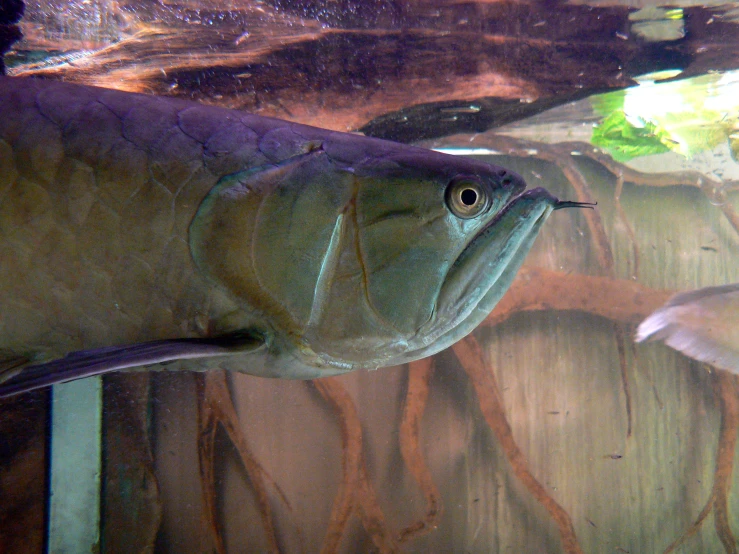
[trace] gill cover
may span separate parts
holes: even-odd
[[[279,163],[224,177],[205,198],[190,227],[190,249],[198,267],[276,334],[291,341],[300,354],[326,364],[349,368],[385,366],[435,353],[470,332],[504,292],[556,200],[540,188],[519,198],[525,184],[514,173],[502,178],[500,168],[475,162],[470,172],[461,159],[433,154],[405,163],[389,161],[359,165],[339,161],[320,148]]]

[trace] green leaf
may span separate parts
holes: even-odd
[[[665,140],[669,141],[669,137],[664,131],[660,131],[653,123],[645,122],[644,127],[636,127],[627,120],[623,110],[617,110],[610,113],[601,124],[594,127],[591,142],[595,146],[607,150],[616,161],[625,162],[637,157],[668,152],[670,148],[664,144]]]

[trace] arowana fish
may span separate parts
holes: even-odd
[[[0,371],[4,396],[60,382],[126,368],[201,370],[221,368],[269,377],[312,378],[398,364],[435,354],[471,332],[486,316],[507,289],[548,215],[555,209],[581,204],[558,200],[541,187],[526,192],[523,178],[498,166],[372,138],[324,130],[185,101],[47,81],[0,77]]]
[[[641,342],[648,339],[662,340],[671,347],[694,359],[708,363],[718,368],[739,373],[739,283],[721,286],[704,288],[675,295],[661,308],[657,310],[641,323],[636,333],[636,341]]]

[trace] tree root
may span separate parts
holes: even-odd
[[[363,447],[361,423],[353,401],[338,379],[334,378],[324,378],[312,381],[313,384],[338,415],[341,429],[343,460],[342,458],[343,477],[333,505],[329,524],[321,551],[322,554],[330,554],[338,551],[348,521],[354,510],[358,509],[362,523],[380,553],[391,553],[398,552],[398,546],[390,531],[378,502],[373,486],[368,478],[362,449]]]
[[[473,383],[484,418],[501,445],[516,477],[548,512],[555,522],[558,528],[563,549],[568,554],[582,554],[570,517],[567,513],[549,494],[544,487],[533,475],[529,469],[526,459],[516,443],[510,426],[506,419],[501,397],[493,374],[488,364],[486,364],[482,349],[474,337],[469,336],[452,347],[463,368]]]
[[[664,554],[669,554],[673,552],[699,531],[704,521],[713,509],[714,515],[714,523],[717,534],[722,543],[727,554],[737,554],[737,543],[730,526],[728,514],[728,495],[730,490],[737,436],[739,429],[739,389],[736,376],[726,371],[715,370],[714,388],[721,401],[721,422],[712,492],[707,502],[694,523],[675,541],[665,550]]]
[[[577,167],[571,155],[571,149],[565,144],[561,145],[538,146],[538,157],[554,164],[560,169],[575,191],[578,201],[593,203],[594,199],[586,180]],[[583,214],[590,230],[591,237],[594,241],[600,267],[608,277],[615,278],[615,272],[613,255],[600,213],[594,210],[586,210]],[[631,437],[632,431],[632,404],[627,370],[626,351],[626,331],[616,322],[614,326],[614,331],[618,352],[627,421],[627,438]]]
[[[162,504],[158,483],[156,479],[149,422],[150,374],[144,372],[129,374],[120,372],[106,375],[103,380],[103,454],[105,462],[103,487],[101,540],[103,552],[134,552],[147,553],[154,552],[157,534],[162,521]]]
[[[737,543],[730,527],[728,513],[728,495],[730,490],[739,423],[739,400],[736,377],[730,373],[718,370],[717,375],[719,392],[721,401],[721,412],[722,416],[719,443],[714,480],[715,497],[714,502],[714,518],[716,531],[722,543],[727,554],[737,554]]]
[[[550,144],[525,140],[501,135],[474,136],[477,145],[485,145],[511,156],[522,157],[535,157],[549,162],[557,166],[572,186],[578,201],[582,202],[593,203],[594,199],[586,180],[573,160],[572,153],[574,149],[579,148],[594,156],[598,151],[586,143],[567,142],[555,144]],[[613,255],[602,219],[597,211],[584,210],[583,215],[587,223],[595,248],[600,266],[605,275],[615,279],[615,272]],[[628,378],[626,355],[626,331],[615,322],[614,331],[619,358],[627,421],[627,439],[632,435],[632,403]],[[623,177],[623,167],[619,163],[616,175]],[[456,139],[463,139],[460,134]],[[455,137],[450,142],[455,143]],[[620,191],[616,190],[618,196]]]
[[[739,190],[739,181],[729,180],[722,182],[696,171],[683,171],[659,173],[645,173],[632,169],[625,165],[615,161],[607,154],[587,143],[581,142],[559,143],[563,148],[574,149],[597,162],[617,177],[621,175],[624,180],[638,185],[653,186],[693,186],[699,188],[710,201],[717,205],[737,233],[739,233],[739,215],[733,205],[729,202],[719,198],[723,191]]]
[[[494,326],[504,321],[514,314],[525,311],[562,310],[575,310],[606,318],[615,322],[631,325],[637,324],[666,302],[674,292],[659,290],[644,286],[629,280],[623,280],[577,274],[567,274],[542,268],[523,267],[519,272],[510,289],[482,324],[486,326]]]
[[[427,507],[425,516],[421,519],[401,530],[398,536],[398,542],[402,543],[426,534],[435,529],[441,516],[442,511],[440,495],[424,459],[419,439],[420,425],[425,408],[429,390],[429,383],[433,370],[433,357],[409,363],[408,386],[402,420],[400,426],[400,445],[402,456],[407,468],[414,478],[423,492]]]
[[[218,554],[225,554],[226,550],[221,528],[219,524],[216,503],[217,495],[215,485],[215,441],[219,423],[223,428],[238,453],[255,491],[263,525],[270,552],[279,554],[280,550],[267,489],[267,484],[274,488],[289,510],[289,503],[283,493],[255,458],[241,430],[239,420],[232,402],[225,371],[211,371],[198,375],[199,456],[201,481],[203,486],[204,513]]]
[[[356,509],[375,546],[382,552],[397,552],[400,545],[435,529],[441,514],[441,502],[438,490],[425,463],[419,443],[420,422],[425,408],[432,368],[431,358],[410,363],[408,391],[400,431],[400,446],[404,461],[422,490],[427,506],[425,516],[394,535],[389,529],[366,471],[361,423],[352,399],[337,379],[327,378],[311,382],[337,413],[341,429],[343,476],[333,506],[321,553],[330,554],[338,551],[349,519]],[[483,325],[493,326],[522,311],[547,310],[579,310],[628,324],[637,323],[666,301],[670,293],[651,289],[630,281],[556,272],[538,268],[523,268],[508,292]],[[217,516],[214,464],[215,437],[220,423],[237,450],[256,492],[263,524],[272,552],[280,552],[266,486],[275,488],[285,504],[289,506],[281,491],[254,457],[240,430],[224,372],[214,371],[199,376],[199,453],[206,519],[218,554],[226,552]],[[484,366],[478,344],[470,337],[453,348],[475,386],[483,413],[511,461],[515,474],[550,512],[557,523],[568,553],[580,552],[567,515],[528,471],[524,458],[514,441],[503,411],[494,379]]]
[[[630,278],[637,281],[639,272],[639,250],[635,232],[629,221],[626,213],[621,203],[620,199],[623,189],[624,179],[623,172],[620,168],[615,172],[616,182],[616,186],[614,192],[614,204],[618,216],[628,235],[632,248],[632,259],[628,261],[628,265],[629,269],[628,273]]]
[[[321,553],[330,554],[338,551],[349,519],[356,510],[379,552],[397,552],[400,544],[421,536],[435,527],[441,514],[439,494],[423,458],[419,442],[420,424],[427,397],[433,362],[427,359],[410,364],[408,391],[400,431],[401,453],[409,470],[419,484],[427,503],[426,515],[421,519],[393,535],[383,514],[365,467],[361,422],[351,398],[337,379],[327,378],[312,382],[338,415],[341,428],[343,477],[336,496]],[[522,311],[577,310],[628,325],[636,324],[667,301],[674,292],[652,289],[629,280],[564,273],[539,268],[523,267],[508,292],[482,325],[493,326]],[[239,452],[258,497],[264,526],[274,553],[279,551],[265,483],[277,489],[286,505],[287,500],[253,456],[240,432],[223,372],[209,372],[200,377],[200,455],[206,517],[217,543],[216,552],[223,553],[225,549],[217,521],[213,457],[215,433],[220,422]],[[565,553],[581,552],[570,518],[531,473],[508,425],[494,377],[485,362],[481,348],[474,338],[469,337],[452,347],[473,384],[484,416],[506,454],[516,477],[548,511],[557,525]],[[727,502],[739,425],[739,389],[732,374],[717,371],[717,393],[721,397],[722,420],[713,491],[705,507],[693,525],[666,550],[665,554],[673,552],[698,531],[704,519],[714,510],[717,532],[728,554],[737,552],[728,517]]]

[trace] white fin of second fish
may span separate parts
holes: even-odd
[[[662,340],[671,347],[692,358],[735,373],[739,373],[739,283],[729,285],[704,288],[675,295],[661,308],[657,310],[641,323],[637,330],[635,341],[640,342],[648,339],[655,340]]]

